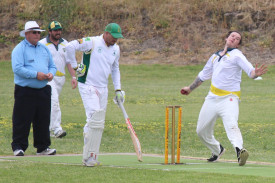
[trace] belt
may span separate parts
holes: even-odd
[[[210,91],[216,95],[221,96],[230,95],[228,94],[233,94],[239,97],[240,99],[241,91],[228,91],[217,88],[211,83]]]
[[[65,74],[59,71],[56,71],[56,76],[65,76]]]

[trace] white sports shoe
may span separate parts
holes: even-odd
[[[43,151],[39,153],[36,154],[38,155],[55,155],[56,153],[56,149],[52,149],[48,148]]]
[[[18,149],[14,151],[14,156],[24,156],[24,151],[22,149]]]
[[[57,138],[61,138],[65,136],[66,136],[67,132],[66,134],[66,131],[62,130],[59,130],[58,132],[53,135]]]
[[[102,165],[101,164],[99,161],[95,160],[91,157],[89,157],[88,160],[84,160],[83,163],[84,166],[91,167]]]
[[[101,164],[98,160],[97,162],[97,158],[96,154],[92,153],[91,152],[91,156],[86,160],[83,160],[83,165],[88,167],[92,167],[101,165]]]

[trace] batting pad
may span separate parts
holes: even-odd
[[[102,135],[104,127],[105,119],[105,111],[103,110],[99,110],[94,113],[91,119],[87,124],[88,128],[86,132],[84,134],[84,139],[83,156],[83,160],[87,160],[91,155],[93,153],[97,155],[99,154],[99,150],[101,142]]]
[[[105,110],[99,110],[97,111],[93,114],[91,118],[87,123],[89,129],[96,128],[104,129],[105,119]]]

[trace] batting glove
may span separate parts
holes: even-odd
[[[86,70],[86,65],[82,64],[78,64],[76,68],[73,69],[76,71],[76,75],[79,77],[83,76],[85,74]]]
[[[115,93],[116,95],[113,100],[115,104],[118,104],[118,102],[124,103],[125,99],[125,92],[120,90],[116,90]]]

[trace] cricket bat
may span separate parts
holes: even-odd
[[[141,146],[138,138],[134,130],[129,118],[123,105],[123,103],[119,102],[118,103],[118,104],[123,113],[124,117],[126,121],[127,127],[129,130],[132,141],[134,145],[135,150],[137,155],[138,161],[142,162],[142,155]]]

